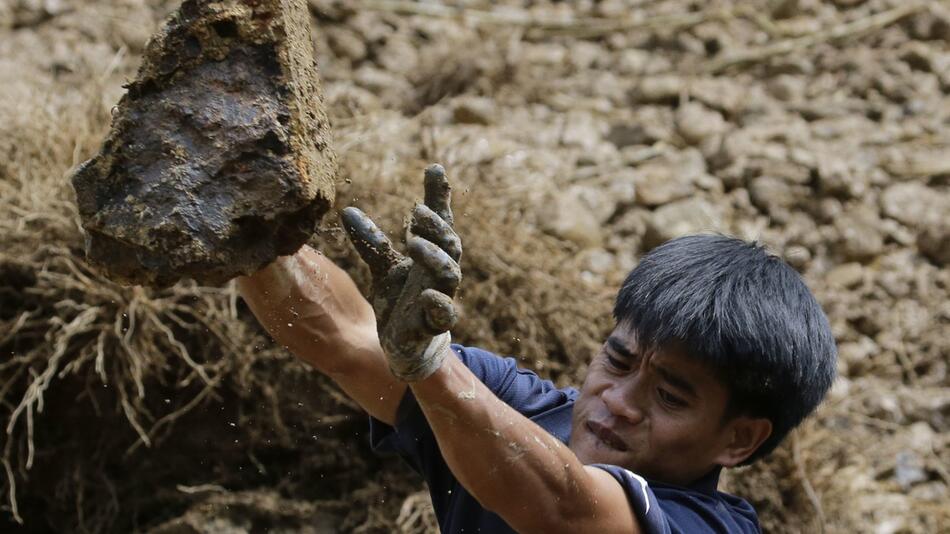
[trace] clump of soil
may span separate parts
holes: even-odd
[[[186,0],[148,45],[137,76],[115,108],[111,130],[98,155],[81,165],[72,178],[86,236],[87,259],[116,282],[166,287],[186,276],[207,285],[221,284],[240,274],[250,274],[280,256],[294,252],[311,236],[320,218],[332,204],[336,169],[313,56],[309,19],[304,0],[212,3]]]
[[[457,340],[511,355],[562,384],[578,384],[589,356],[611,326],[611,301],[621,280],[648,248],[679,233],[715,230],[761,240],[799,269],[828,312],[840,349],[838,382],[820,411],[767,460],[729,474],[728,488],[753,501],[768,532],[932,532],[949,523],[950,405],[947,371],[950,277],[945,250],[950,182],[950,15],[941,3],[669,0],[632,6],[625,2],[506,2],[459,16],[434,4],[350,3],[311,0],[316,50],[341,167],[337,206],[357,205],[395,235],[421,189],[420,171],[431,161],[443,163],[453,181],[456,226],[465,247]],[[394,459],[373,456],[366,442],[366,419],[334,387],[266,339],[230,285],[215,289],[184,282],[162,290],[122,288],[98,276],[83,262],[79,218],[66,176],[72,167],[92,155],[109,126],[110,110],[134,73],[146,40],[177,2],[130,0],[112,3],[17,0],[0,8],[0,72],[13,73],[0,88],[0,381],[6,526],[74,531],[305,528],[301,518],[312,515],[337,532],[435,532],[421,481]],[[332,215],[312,242],[367,286],[367,275]]]

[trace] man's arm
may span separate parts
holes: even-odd
[[[341,214],[343,225],[363,260],[369,265],[374,279],[374,307],[383,348],[393,374],[408,382],[436,438],[441,454],[458,481],[487,509],[494,511],[519,532],[613,532],[634,533],[639,530],[623,489],[607,472],[583,466],[569,448],[499,399],[455,356],[447,344],[457,317],[452,300],[462,279],[458,262],[462,252],[461,243],[452,226],[454,219],[450,205],[451,189],[443,167],[434,164],[425,170],[425,204],[415,205],[405,240],[411,261],[394,251],[392,244],[367,215],[355,208],[345,208]]]
[[[498,514],[517,531],[523,533],[581,532],[614,533],[636,533],[640,531],[623,489],[611,475],[600,469],[583,465],[566,445],[499,399],[457,358],[446,358],[444,365],[429,378],[409,384],[435,435],[443,456],[456,478],[485,508]]]
[[[305,245],[296,254],[279,258],[273,263],[250,276],[239,278],[237,284],[241,294],[262,326],[278,343],[287,348],[296,356],[328,376],[351,398],[372,416],[391,425],[395,422],[396,409],[406,389],[405,383],[395,378],[390,371],[378,337],[373,309],[347,274],[324,255]]]

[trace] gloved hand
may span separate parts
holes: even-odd
[[[388,357],[390,369],[395,376],[407,382],[422,380],[436,371],[450,352],[450,330],[458,319],[453,299],[461,279],[461,273],[458,262],[462,252],[460,239],[452,228],[453,218],[450,206],[451,189],[442,166],[434,163],[425,170],[425,203],[415,205],[406,234],[407,257],[395,250],[390,240],[365,213],[354,207],[345,208],[342,212],[343,225],[361,258],[369,265],[373,280],[371,301],[375,312],[380,342]]]

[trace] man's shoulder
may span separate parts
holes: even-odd
[[[676,486],[650,481],[626,469],[614,465],[594,464],[610,473],[621,484],[643,531],[650,534],[671,533],[759,533],[760,529],[755,511],[747,501],[718,491],[712,488],[700,488]]]
[[[748,501],[737,496],[718,491],[707,492],[688,488],[655,484],[653,489],[661,506],[669,517],[671,523],[677,525],[682,532],[708,532],[753,533],[761,532],[756,511]]]
[[[452,348],[464,364],[499,398],[529,418],[542,414],[552,409],[573,403],[577,395],[576,389],[569,387],[559,388],[552,381],[542,378],[532,370],[521,367],[514,357],[499,355],[484,349],[453,344]]]

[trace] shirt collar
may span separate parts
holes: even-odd
[[[671,488],[675,488],[689,490],[709,495],[715,495],[717,491],[719,478],[722,468],[721,466],[717,466],[709,472],[690,484],[685,486],[663,482],[653,479],[647,479],[651,486],[659,486]]]
[[[721,466],[717,466],[708,473],[693,483],[689,485],[689,488],[703,493],[714,494],[717,490],[720,475],[722,468]]]

